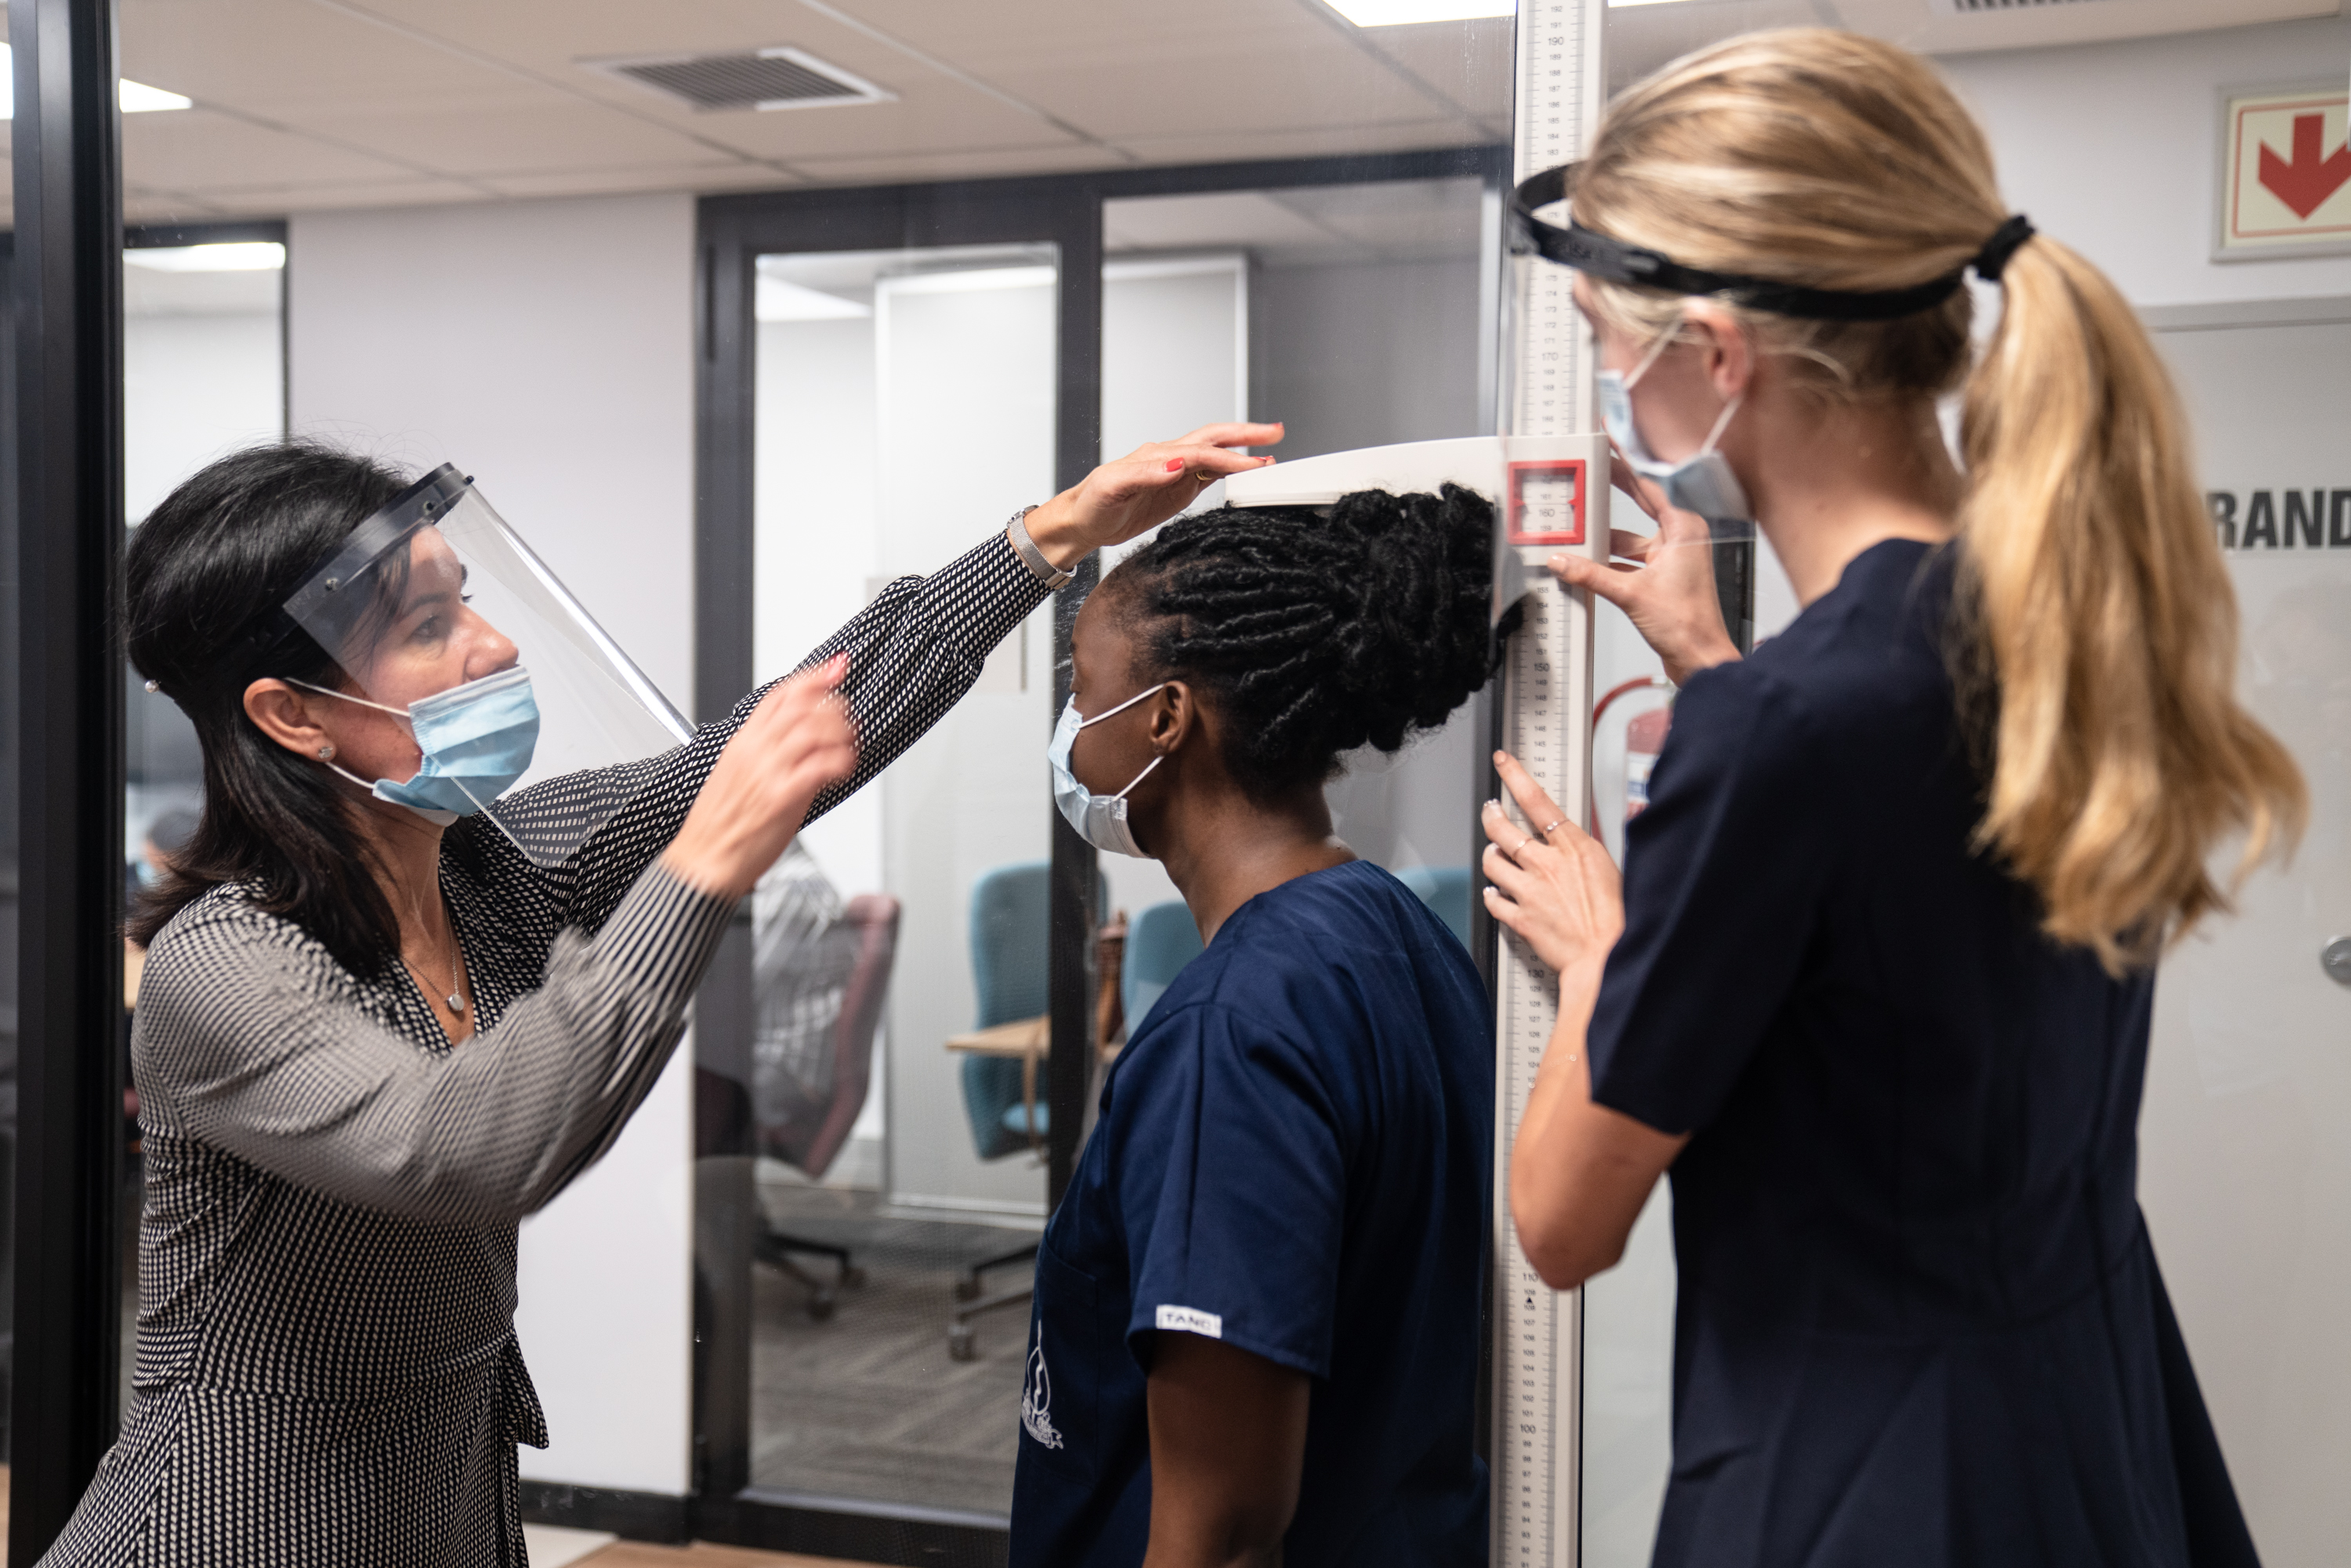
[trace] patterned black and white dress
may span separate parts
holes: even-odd
[[[477,1035],[452,1050],[430,1001],[402,974],[355,976],[297,925],[258,911],[243,887],[221,886],[183,910],[155,940],[143,976],[133,1048],[147,1165],[134,1396],[124,1427],[47,1564],[452,1568],[524,1563],[515,1444],[546,1445],[544,1419],[514,1334],[517,1220],[544,1205],[609,1147],[661,1072],[732,905],[695,893],[656,862],[757,692],[678,751],[633,766],[630,801],[558,869],[537,868],[478,816],[445,834],[440,879],[472,979]],[[850,654],[845,691],[862,728],[858,772],[818,799],[814,816],[875,776],[967,691],[989,650],[1042,601],[1045,591],[999,534],[931,577],[902,579],[810,657]],[[549,780],[518,800],[560,812],[568,779]]]

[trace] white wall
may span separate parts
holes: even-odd
[[[132,523],[142,519],[175,486],[208,462],[239,447],[276,439],[283,434],[285,412],[280,317],[275,308],[251,314],[127,315],[124,326],[125,516]]]
[[[693,515],[693,198],[678,194],[296,216],[289,241],[291,425],[296,433],[342,442],[414,468],[455,461],[681,709],[691,702]],[[523,1228],[518,1333],[547,1411],[552,1447],[521,1453],[527,1477],[674,1494],[688,1490],[690,1452],[690,1040],[609,1156]]]
[[[2212,262],[2221,89],[2325,81],[2339,92],[2351,70],[2351,19],[2335,18],[2050,50],[1950,57],[1941,66],[1988,129],[2009,205],[2099,265],[2137,306],[2333,295],[2351,289],[2351,257]]]
[[[1289,459],[1365,446],[1478,434],[1479,264],[1467,256],[1447,260],[1266,267],[1257,274],[1252,294],[1253,417],[1284,421],[1285,439],[1277,455]],[[1358,854],[1392,869],[1468,864],[1474,823],[1475,706],[1459,708],[1444,730],[1416,738],[1393,759],[1368,749],[1348,758],[1347,771],[1328,789],[1337,832]]]

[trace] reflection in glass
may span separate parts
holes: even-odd
[[[1209,421],[1250,418],[1283,421],[1282,459],[1381,444],[1473,434],[1491,427],[1491,402],[1481,392],[1481,342],[1491,335],[1484,278],[1491,257],[1481,181],[1465,177],[1284,187],[1115,200],[1104,203],[1103,449],[1106,456]],[[1392,758],[1366,749],[1328,788],[1338,833],[1362,856],[1399,873],[1468,941],[1478,705]],[[1128,913],[1128,1022],[1198,946],[1173,886],[1156,862],[1104,856],[1112,908]],[[1220,485],[1201,497],[1199,509],[1223,504]]]
[[[14,1219],[17,1134],[17,977],[19,894],[17,843],[18,759],[17,597],[13,571],[0,584],[0,1468],[10,1457],[14,1375],[15,1229]],[[6,319],[0,321],[0,559],[17,560],[16,366],[14,318],[14,251],[0,247],[0,298],[12,302]],[[13,158],[8,124],[0,122],[0,219],[13,230]],[[0,49],[0,80],[6,80],[13,103],[13,78],[5,49]]]
[[[1040,1017],[1045,1010],[1049,798],[1041,754],[1051,726],[1049,609],[999,646],[970,695],[881,779],[812,827],[753,900],[751,1046],[739,1092],[705,1045],[702,1104],[737,1103],[756,1155],[751,1278],[752,1485],[794,1492],[1002,1517],[1009,1498],[1031,1251],[1045,1208]],[[788,668],[895,576],[930,571],[1053,490],[1057,270],[1050,246],[762,256],[758,262],[755,661],[762,674]],[[960,1316],[997,1297],[1004,1309]]]
[[[125,524],[133,528],[183,479],[225,452],[284,435],[285,387],[283,324],[285,246],[278,241],[243,239],[160,246],[140,246],[136,235],[123,260]],[[126,907],[193,831],[203,795],[200,750],[193,728],[171,697],[149,692],[125,665],[124,895]],[[123,1314],[122,1399],[129,1402],[137,1302],[137,1230],[141,1193],[136,1088],[130,1072],[127,1044],[144,951],[124,943],[123,1029],[127,1166],[121,1196]]]

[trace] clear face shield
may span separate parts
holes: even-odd
[[[355,529],[337,553],[287,601],[284,611],[346,671],[356,689],[331,694],[402,718],[417,747],[413,764],[378,780],[345,774],[378,796],[444,822],[481,811],[534,863],[559,865],[634,792],[635,770],[623,768],[689,741],[692,728],[538,557],[451,465],[441,465]]]

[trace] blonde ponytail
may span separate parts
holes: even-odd
[[[2299,834],[2307,805],[2301,776],[2284,748],[2234,700],[2238,628],[2234,597],[2187,457],[2186,424],[2164,366],[2137,319],[2105,276],[2062,244],[2035,237],[2008,263],[2001,320],[1967,385],[1961,441],[1970,485],[1961,517],[1963,631],[1996,682],[1991,781],[1979,838],[2041,893],[2051,936],[2092,947],[2111,972],[2152,960],[2163,942],[2230,902],[2207,868],[2212,846],[2233,832],[2244,835],[2239,874]]]
[[[2229,897],[2208,869],[2215,847],[2241,834],[2237,876],[2299,835],[2307,807],[2301,776],[2284,748],[2235,702],[2235,599],[2187,460],[2185,422],[2152,341],[2110,281],[2062,243],[2036,235],[2006,260],[1999,327],[1969,372],[1969,294],[1895,322],[1818,322],[1740,310],[1762,352],[1781,355],[1824,399],[1856,402],[1931,395],[1966,382],[1961,445],[1970,486],[1960,510],[1953,658],[1964,711],[1980,718],[1989,784],[1977,841],[2039,894],[2049,935],[2091,949],[2111,973],[2142,964]],[[1746,35],[1669,65],[1614,104],[1573,193],[1576,217],[1591,228],[1696,267],[1835,290],[1896,290],[1953,274],[2007,219],[1983,135],[1927,62],[1895,46],[1845,33],[1808,29]],[[1653,333],[1679,317],[1672,298],[1586,278],[1586,302],[1622,327]]]

